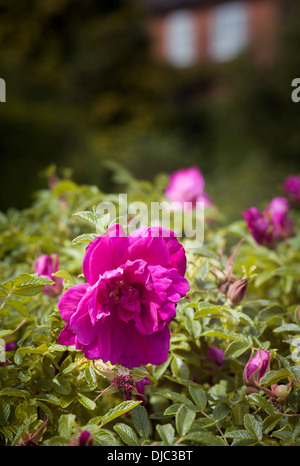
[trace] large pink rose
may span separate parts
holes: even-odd
[[[128,368],[137,367],[143,364],[161,364],[167,359],[169,347],[170,333],[168,325],[175,316],[177,303],[189,290],[188,282],[184,277],[186,266],[186,258],[184,249],[172,231],[157,227],[150,228],[142,227],[127,237],[121,225],[115,224],[108,228],[105,234],[92,241],[87,248],[83,263],[83,273],[88,283],[74,286],[66,291],[59,300],[58,306],[61,316],[66,323],[59,337],[59,343],[65,345],[75,345],[90,359],[101,359],[105,362],[109,361],[113,364],[119,363]]]

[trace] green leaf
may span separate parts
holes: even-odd
[[[108,224],[110,220],[110,214],[105,214],[101,216],[96,213],[96,211],[90,212],[92,211],[82,211],[74,214],[72,215],[86,221],[90,224],[96,228],[97,233],[103,233]]]
[[[7,387],[0,391],[0,396],[12,396],[25,398],[31,395],[30,394],[27,390],[25,390],[14,388]]]
[[[288,267],[282,266],[284,267],[279,267],[275,269],[263,271],[256,279],[255,282],[255,287],[258,287],[262,285],[262,284],[276,276],[293,276],[299,278],[300,274],[299,270]]]
[[[85,243],[85,242],[89,243],[95,239],[95,238],[99,236],[96,234],[82,234],[76,237],[72,240],[72,244],[74,244]]]
[[[219,328],[212,330],[208,330],[202,333],[201,336],[204,337],[214,337],[239,341],[243,342],[250,345],[252,344],[252,341],[250,336],[242,334],[243,333],[237,333],[229,330]]]
[[[256,438],[256,439],[259,443],[261,441],[263,436],[262,431],[262,427],[261,422],[260,422],[256,419],[254,415],[250,414],[245,414],[244,419],[244,426],[247,431]]]
[[[270,415],[263,420],[262,425],[263,432],[266,434],[273,430],[276,425],[280,422],[283,417],[281,414],[273,414],[271,415]]]
[[[206,259],[205,261],[200,264],[199,269],[200,278],[204,281],[206,279],[209,272],[210,268],[209,260]]]
[[[168,424],[164,424],[162,425],[158,424],[156,425],[156,429],[160,437],[164,443],[168,445],[172,445],[173,443],[175,432],[174,428],[173,427],[169,422]]]
[[[57,393],[64,395],[66,395],[70,393],[72,388],[70,383],[68,379],[62,376],[58,376],[51,380],[54,385],[54,388]]]
[[[201,325],[199,321],[193,319],[188,316],[187,316],[185,320],[185,326],[188,332],[191,336],[191,337],[196,338],[201,334]]]
[[[230,408],[227,405],[223,404],[217,404],[213,411],[213,416],[212,416],[215,422],[218,422],[225,418],[229,413],[230,412]]]
[[[53,285],[55,282],[46,277],[42,276],[36,276],[35,274],[29,275],[31,274],[22,274],[15,280],[14,285],[13,293],[17,295],[28,296],[32,296],[37,294],[43,290],[46,285]],[[28,279],[24,280],[25,277],[33,277]]]
[[[188,367],[186,363],[178,356],[174,356],[171,363],[171,368],[173,375],[180,378],[187,379],[189,378],[190,372]]]
[[[72,414],[64,414],[60,416],[58,424],[58,431],[60,436],[63,437],[67,438],[71,436],[73,432],[75,424],[75,420],[76,416]]]
[[[9,417],[10,413],[10,403],[4,399],[0,399],[0,426],[4,426],[6,423]]]
[[[69,272],[65,270],[58,270],[58,271],[52,274],[52,276],[56,277],[63,278],[64,282],[71,286],[75,285],[76,283],[75,279],[71,276]]]
[[[207,403],[207,399],[205,391],[201,388],[196,388],[192,386],[189,386],[189,391],[192,398],[195,403],[201,410],[202,412],[205,408]]]
[[[46,401],[50,403],[50,404],[59,405],[60,405],[60,401],[55,395],[51,394],[42,394],[35,398],[38,400],[42,401]]]
[[[191,410],[184,404],[182,404],[180,408],[178,410],[175,417],[175,422],[177,431],[180,436],[185,436],[189,431],[195,418],[196,414],[195,412]]]
[[[26,317],[30,317],[30,314],[28,310],[26,305],[20,301],[11,299],[7,302],[7,306],[9,306],[16,310],[22,315]]]
[[[96,374],[93,368],[94,367],[86,367],[84,371],[85,378],[86,380],[90,390],[94,390],[97,387],[98,383]]]
[[[78,400],[83,406],[89,410],[94,410],[96,407],[96,403],[92,400],[86,396],[81,393],[78,393]]]
[[[98,224],[99,217],[98,216],[95,212],[89,211],[81,211],[73,214],[73,216],[81,219],[96,227]]]
[[[239,446],[256,445],[257,441],[256,437],[254,436],[246,430],[233,426],[226,431],[225,436],[226,438],[230,438],[234,439],[232,445]]]
[[[248,394],[247,398],[250,402],[252,406],[253,405],[262,409],[268,413],[269,414],[273,414],[275,411],[274,407],[272,406],[268,400],[258,393],[254,393],[249,395]]]
[[[278,327],[273,330],[274,333],[289,332],[295,332],[300,333],[300,325],[295,324],[291,323],[286,323]]]
[[[141,404],[141,401],[135,401],[131,400],[133,401],[125,401],[121,403],[115,407],[110,409],[104,416],[102,416],[100,423],[101,423],[101,427],[109,422],[114,419],[124,414],[134,408],[140,404]]]
[[[150,423],[149,421],[147,412],[144,406],[140,405],[138,405],[133,409],[131,410],[131,414],[134,424],[135,428],[139,434],[142,438],[148,439],[148,438],[150,431]]]
[[[225,359],[235,359],[242,355],[242,354],[250,348],[250,344],[246,342],[242,341],[234,341],[229,344],[225,351]]]
[[[263,385],[269,385],[274,384],[286,378],[290,380],[291,382],[294,378],[294,376],[287,368],[283,368],[277,371],[275,370],[272,370],[266,373],[260,380],[260,384]]]
[[[162,391],[157,391],[156,394],[172,400],[176,402],[179,402],[184,403],[188,405],[192,404],[191,400],[190,400],[186,397],[185,396],[178,393],[174,392],[170,390],[160,390]]]
[[[140,444],[137,436],[133,429],[129,426],[123,423],[117,423],[113,428],[121,438],[126,445],[133,446],[139,446]]]
[[[210,446],[226,446],[226,442],[221,438],[209,432],[203,431],[201,432],[191,432],[187,435],[185,436],[185,440],[191,441],[193,442],[202,443],[206,444]]]
[[[0,330],[0,336],[1,338],[11,334],[15,331],[13,330],[7,329],[5,330]]]
[[[200,302],[198,308],[195,313],[194,318],[195,319],[206,317],[206,316],[215,314],[222,315],[221,306],[212,304],[213,303],[207,302]]]

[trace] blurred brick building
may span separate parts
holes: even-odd
[[[191,67],[204,62],[226,62],[232,60],[246,50],[250,50],[254,59],[258,62],[267,63],[272,62],[276,48],[276,33],[283,3],[279,0],[142,0],[149,12],[148,30],[152,45],[152,54],[156,60],[168,63],[174,67],[183,68]]]

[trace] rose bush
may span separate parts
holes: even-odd
[[[172,231],[153,226],[141,226],[129,234],[111,217],[98,215],[95,206],[104,201],[117,202],[118,196],[101,192],[97,186],[79,185],[68,177],[64,179],[52,174],[48,188],[38,192],[32,205],[22,211],[11,209],[0,214],[0,445],[90,446],[149,445],[221,446],[250,445],[280,446],[300,445],[300,261],[299,208],[297,204],[297,184],[284,184],[286,196],[275,192],[272,203],[255,207],[248,206],[237,221],[228,224],[217,212],[217,199],[205,208],[205,242],[189,248],[186,238],[176,237]],[[152,184],[137,180],[123,171],[115,175],[125,184],[129,202],[140,200],[147,202],[165,200],[172,178],[158,177]],[[204,177],[197,187],[179,183],[192,203],[204,194]]]

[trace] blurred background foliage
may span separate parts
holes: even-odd
[[[154,62],[150,53],[151,44],[145,26],[148,12],[140,6],[142,2],[126,0],[9,0],[0,0],[0,75],[7,83],[7,102],[0,107],[0,137],[1,171],[0,210],[11,207],[24,208],[31,202],[34,191],[46,185],[41,172],[51,164],[72,169],[75,182],[97,185],[102,191],[112,192],[120,189],[104,161],[113,160],[123,165],[137,177],[152,180],[158,172],[169,173],[184,166],[198,165],[206,178],[206,191],[221,210],[231,219],[240,218],[243,209],[279,194],[283,179],[287,174],[299,172],[300,124],[300,105],[291,101],[291,83],[300,71],[300,5],[293,1],[281,20],[275,61],[265,66],[256,66],[249,51],[230,63],[202,63],[187,69],[176,69],[165,63]]]

